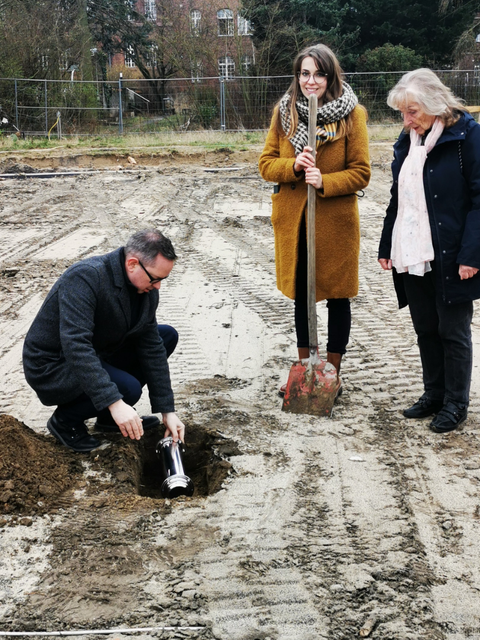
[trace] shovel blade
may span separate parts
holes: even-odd
[[[295,362],[291,368],[283,401],[282,410],[293,413],[323,416],[330,416],[332,411],[337,391],[337,375],[334,367],[322,360],[313,363],[309,360]]]

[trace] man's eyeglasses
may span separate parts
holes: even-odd
[[[148,277],[150,281],[151,284],[155,284],[160,282],[163,281],[164,278],[154,278],[148,271],[139,259],[138,261],[139,265],[140,265]]]
[[[297,74],[300,82],[307,84],[312,76],[315,83],[319,84],[326,80],[328,74],[320,71],[317,71],[313,74],[305,70]]]

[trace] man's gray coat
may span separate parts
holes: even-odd
[[[65,404],[85,392],[99,412],[123,397],[101,364],[101,359],[107,359],[124,345],[126,338],[136,351],[147,384],[153,413],[174,411],[174,402],[165,348],[157,330],[156,310],[159,302],[158,289],[139,295],[141,299],[140,312],[135,325],[131,327],[131,307],[127,280],[123,269],[124,251],[120,248],[108,254],[83,260],[69,267],[51,289],[26,336],[23,352],[23,362],[26,379],[44,405]]]

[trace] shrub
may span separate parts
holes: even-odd
[[[374,49],[368,49],[357,59],[356,70],[362,72],[374,72],[409,71],[421,67],[423,63],[422,56],[416,54],[414,50],[400,45],[394,45],[387,43],[382,46]]]

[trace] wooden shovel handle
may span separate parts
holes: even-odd
[[[317,353],[318,342],[317,331],[316,296],[316,263],[315,228],[316,194],[316,188],[308,183],[307,226],[307,297],[308,324],[309,340],[309,345],[310,357]],[[309,96],[308,144],[312,150],[312,154],[315,161],[316,156],[316,131],[317,109],[317,96],[313,94]]]

